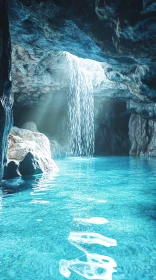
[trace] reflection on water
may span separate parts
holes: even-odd
[[[107,237],[101,234],[94,232],[87,232],[70,232],[68,239],[69,242],[82,252],[83,252],[83,256],[70,260],[61,259],[59,263],[59,268],[60,274],[67,278],[69,278],[71,274],[71,270],[77,274],[82,276],[87,279],[106,280],[111,280],[113,272],[116,272],[117,265],[113,258],[107,256],[101,255],[95,252],[88,252],[91,250],[85,248],[86,246],[94,244],[106,247],[117,246],[116,240]],[[94,183],[92,179],[91,173],[94,168],[94,159],[85,165],[84,164],[83,159],[79,158],[78,165],[77,173],[75,177],[76,183],[79,184],[81,180],[82,173],[82,169],[86,166],[84,182],[86,183],[88,189],[92,188]],[[97,225],[101,225],[105,224],[109,222],[106,218],[101,217],[97,217],[85,218],[75,217],[73,220],[79,224],[77,225],[84,224]],[[98,200],[94,197],[90,197],[88,192],[87,196],[83,195],[83,196],[77,192],[76,192],[72,198],[74,199],[78,199],[81,201],[91,202],[106,203],[107,201],[102,199]]]
[[[81,244],[85,243],[90,244],[97,244],[108,247],[112,246],[116,246],[117,245],[116,240],[108,238],[100,234],[92,232],[71,232],[68,239],[71,243],[76,244]]]
[[[101,280],[99,279],[106,280],[111,280],[112,278],[112,273],[117,271],[113,268],[117,267],[115,262],[112,258],[105,256],[97,254],[91,254],[87,253],[86,256],[86,261],[82,261],[81,258],[69,261],[63,260],[60,261],[60,272],[64,277],[68,278],[71,274],[70,270],[82,276],[87,279],[92,279]]]
[[[32,176],[28,176],[20,178],[16,178],[8,180],[3,180],[2,183],[2,193],[3,195],[8,194],[12,194],[18,192],[23,191],[27,189],[33,189],[32,193],[43,191],[45,191],[49,188],[51,188],[55,185],[53,185],[53,181],[55,181],[57,176],[58,176],[59,172],[58,171],[56,172],[45,174],[41,174]]]
[[[90,245],[92,244],[96,244],[107,247],[113,246],[117,246],[116,240],[109,238],[106,237],[100,234],[91,232],[71,232],[68,238],[69,242],[80,250],[84,252],[84,256],[70,261],[64,260],[60,260],[59,269],[60,267],[60,272],[64,277],[69,278],[71,271],[72,271],[86,278],[87,279],[93,279],[100,280],[98,279],[107,280],[111,280],[113,272],[116,272],[115,268],[118,267],[116,263],[111,257],[89,252],[84,248],[84,244]],[[86,260],[87,261],[82,261],[85,256]]]

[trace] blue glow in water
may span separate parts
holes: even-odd
[[[155,238],[155,203],[156,171],[155,167],[156,159],[125,157],[105,157],[103,158],[90,158],[86,160],[79,158],[72,158],[57,160],[60,171],[55,176],[35,177],[26,181],[22,180],[4,182],[4,190],[0,195],[0,280],[61,280],[65,279],[78,280],[84,279],[121,280],[155,280],[155,251],[156,247]]]

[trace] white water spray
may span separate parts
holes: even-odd
[[[101,66],[98,62],[92,60],[79,58],[66,52],[67,61],[69,66],[69,92],[68,96],[69,118],[69,134],[70,150],[70,154],[76,156],[92,156],[94,153],[94,105],[93,86],[93,82],[96,83],[99,79],[98,75],[99,69],[103,75],[103,70]]]

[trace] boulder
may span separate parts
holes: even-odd
[[[37,127],[35,123],[31,121],[24,123],[21,127],[21,128],[29,130],[33,132],[38,132],[38,131]]]
[[[44,134],[37,132],[33,132],[29,130],[15,127],[13,127],[10,134],[8,138],[8,162],[13,161],[19,165],[19,170],[22,176],[23,175],[30,175],[37,174],[41,173],[54,172],[58,170],[57,166],[51,157],[50,144],[48,139]]]
[[[39,158],[35,157],[34,156],[31,152],[28,152],[24,158],[19,164],[19,169],[20,173],[22,176],[33,175],[43,173],[42,166],[41,168]]]
[[[10,161],[7,165],[6,167],[5,165],[4,171],[4,175],[3,179],[11,179],[16,177],[20,177],[20,174],[18,168],[18,163],[14,161]]]

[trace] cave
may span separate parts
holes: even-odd
[[[52,280],[79,280],[83,279],[128,280],[155,280],[155,238],[156,204],[155,200],[156,184],[156,58],[156,5],[154,0],[104,0],[0,0],[0,209],[0,280]]]

